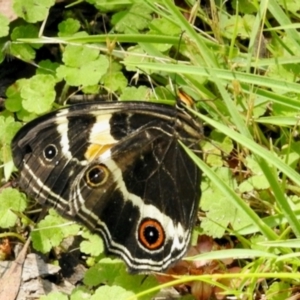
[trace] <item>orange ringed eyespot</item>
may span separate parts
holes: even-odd
[[[149,250],[156,250],[163,246],[165,241],[165,234],[164,230],[162,226],[157,220],[147,218],[142,220],[139,226],[138,231],[138,237],[139,241],[143,246],[144,247]]]

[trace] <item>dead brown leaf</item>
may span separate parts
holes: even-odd
[[[5,272],[3,276],[0,280],[0,299],[13,300],[17,297],[19,290],[22,278],[23,265],[26,257],[27,252],[30,242],[30,238],[29,238],[24,245],[23,248],[16,259],[11,265],[9,269]]]
[[[12,5],[13,7],[13,1],[11,0],[0,0],[0,14],[4,15],[5,16],[11,21],[12,21],[18,18],[18,17],[13,10]]]

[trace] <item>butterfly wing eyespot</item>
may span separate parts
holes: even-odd
[[[52,144],[48,145],[44,148],[43,154],[46,161],[50,162],[57,156],[58,152],[58,150],[56,146]]]
[[[164,271],[173,263],[182,257],[188,248],[193,224],[198,209],[201,192],[200,186],[201,172],[179,144],[179,140],[190,145],[193,151],[201,150],[198,142],[201,137],[201,124],[196,122],[183,108],[143,102],[109,103],[86,103],[65,108],[41,117],[25,125],[16,135],[12,143],[13,160],[20,171],[19,187],[42,204],[55,207],[57,211],[73,220],[78,220],[103,238],[107,252],[124,259],[130,273],[147,273]]]
[[[85,180],[88,186],[89,186],[92,188],[100,187],[101,185],[105,184],[109,176],[109,172],[107,168],[107,167],[102,164],[97,164],[99,165],[94,165],[87,169],[85,173]]]
[[[138,231],[138,238],[141,244],[148,250],[156,250],[160,248],[164,245],[165,239],[165,233],[161,223],[154,219],[144,218],[146,219],[143,219],[139,226]]]

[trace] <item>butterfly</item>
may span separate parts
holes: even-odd
[[[40,204],[55,208],[61,215],[84,224],[93,232],[99,234],[103,239],[107,252],[117,256],[124,260],[130,273],[162,272],[185,255],[189,245],[201,195],[201,171],[179,143],[183,142],[201,158],[199,142],[202,136],[202,124],[189,114],[183,106],[172,106],[147,102],[94,102],[74,105],[51,112],[28,123],[17,133],[12,142],[12,151],[14,163],[20,172],[19,187],[29,196],[37,200]]]

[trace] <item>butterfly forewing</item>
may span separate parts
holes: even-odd
[[[201,125],[181,109],[169,106],[140,102],[116,102],[75,105],[44,116],[24,126],[15,137],[12,144],[14,161],[20,172],[20,188],[40,202],[54,207],[61,213],[72,219],[79,221],[103,237],[107,250],[123,259],[131,272],[140,272],[163,271],[171,264],[182,257],[187,250],[201,194],[200,188],[201,172],[179,144],[179,139],[200,154],[198,143],[201,137]]]

